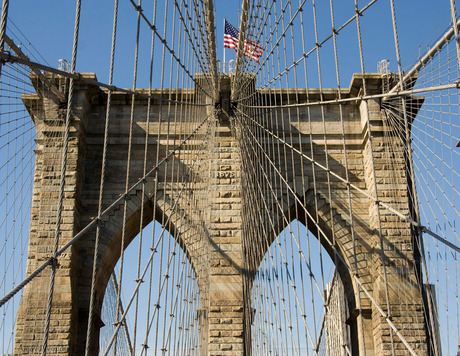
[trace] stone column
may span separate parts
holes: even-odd
[[[27,276],[53,255],[61,177],[61,169],[66,111],[66,103],[62,103],[47,90],[42,90],[39,80],[32,78],[38,94],[34,95],[24,95],[23,99],[35,124],[37,133],[34,184],[32,201],[27,272]],[[66,172],[62,217],[61,221],[59,246],[63,246],[79,231],[80,203],[80,189],[83,175],[82,162],[85,152],[86,112],[90,104],[87,88],[77,86],[74,99],[75,106],[72,112]],[[75,267],[78,262],[74,248],[70,248],[58,258],[56,272],[47,351],[47,355],[77,355],[76,345],[77,307],[75,301]],[[34,355],[41,354],[42,349],[51,271],[51,267],[47,267],[44,271],[29,283],[25,288],[21,303],[18,310],[14,354],[21,355]]]
[[[208,314],[209,336],[208,355],[244,355],[244,311],[243,284],[243,261],[241,237],[242,226],[241,209],[242,203],[241,192],[241,165],[237,142],[232,135],[229,124],[221,123],[217,130],[217,144],[218,156],[216,160],[216,169],[211,173],[212,179],[215,183],[215,197],[211,203],[211,228],[210,255],[211,263],[209,293],[209,309]]]
[[[370,226],[374,234],[374,250],[371,271],[373,275],[373,296],[380,307],[387,313],[389,304],[392,321],[404,338],[419,355],[428,355],[423,306],[423,301],[420,291],[420,284],[416,276],[417,262],[414,257],[412,242],[413,238],[410,224],[384,207],[379,207],[376,202],[370,201],[369,210]],[[372,140],[372,152],[369,138],[365,144],[363,153],[365,166],[365,176],[368,193],[375,198],[375,184],[377,189],[378,200],[394,208],[405,216],[409,216],[410,200],[407,176],[405,150],[404,144],[394,131],[402,128],[394,128],[384,123],[384,118],[380,110],[380,103],[376,100],[370,100],[366,103],[362,102],[360,106],[362,122],[366,123],[368,117],[371,126]],[[374,349],[376,355],[392,355],[392,342],[398,354],[408,349],[401,340],[391,329],[389,324],[377,309],[375,305],[372,305],[372,327],[374,338]],[[379,232],[379,225],[381,230],[381,236]],[[383,254],[380,247],[383,246]]]

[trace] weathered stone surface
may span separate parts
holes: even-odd
[[[255,176],[244,164],[240,132],[222,115],[212,134],[212,140],[203,144],[196,139],[158,172],[157,180],[145,179],[144,189],[133,192],[126,201],[127,222],[125,232],[125,247],[152,218],[155,205],[161,206],[154,217],[174,232],[187,225],[187,232],[176,236],[195,267],[202,294],[198,318],[201,324],[201,355],[250,355],[253,310],[249,300],[251,280],[268,247],[289,222],[276,217],[275,210],[281,209],[292,219],[297,218],[307,225],[309,217],[290,214],[298,197],[330,238],[334,236],[340,253],[349,266],[356,266],[361,283],[385,311],[387,303],[396,311],[402,297],[414,300],[405,315],[393,313],[392,320],[396,325],[411,324],[424,335],[425,321],[415,271],[417,264],[412,253],[412,237],[409,224],[382,209],[372,200],[355,190],[351,190],[355,223],[353,241],[349,219],[348,192],[346,183],[335,180],[328,186],[328,172],[318,169],[314,175],[311,163],[297,155],[293,162],[281,153],[269,151],[271,161],[280,162],[279,168],[292,190],[278,184],[263,189],[278,198],[277,205],[265,211],[268,229],[263,242],[254,238],[244,228],[245,215],[253,202],[249,200],[247,190]],[[351,183],[398,210],[409,215],[407,180],[404,169],[404,149],[399,142],[391,142],[396,156],[390,164],[385,153],[386,137],[380,107],[378,101],[351,103],[342,106],[345,131],[342,136],[339,105],[328,105],[323,126],[320,107],[300,108],[294,121],[279,109],[273,110],[279,122],[272,123],[283,138],[293,129],[292,146],[321,165],[326,165],[325,146],[327,142],[327,162],[331,171],[344,176],[347,169]],[[103,138],[107,93],[96,87],[80,83],[72,123],[61,228],[61,246],[97,216]],[[23,97],[37,127],[37,145],[27,273],[31,272],[53,253],[61,165],[62,137],[64,112],[42,86],[35,86],[39,95]],[[79,355],[85,343],[94,245],[94,232],[59,257],[48,351],[54,355]],[[358,288],[351,273],[343,265],[338,267],[351,317],[347,322],[351,325],[353,354],[390,355],[391,331],[385,319],[363,291]],[[130,110],[130,104],[125,94],[113,93],[111,130],[107,154],[107,179],[103,199],[108,205],[124,191]],[[43,335],[42,326],[44,321],[50,273],[46,270],[26,287],[18,313],[15,354],[39,354]],[[100,324],[100,310],[107,281],[120,255],[124,201],[103,220],[96,282],[97,296],[91,355],[96,355]],[[162,120],[146,124],[147,100],[138,99],[134,120],[131,157],[131,177],[142,177],[145,137],[152,153],[158,150],[161,160],[173,146],[176,138],[165,135],[167,108],[163,107]],[[193,155],[199,153],[203,158],[193,172],[199,182],[189,201],[179,201],[180,214],[173,209],[174,195],[165,194],[184,183]],[[427,354],[426,339],[413,337],[401,327],[404,337],[422,355]],[[342,98],[358,94],[362,81],[357,75],[348,90],[343,90]],[[196,125],[186,125],[185,120],[169,130],[187,135]],[[299,102],[305,101],[306,91],[285,92],[278,95],[300,96]],[[152,115],[157,119],[160,114],[159,105],[152,105]],[[335,99],[337,90],[325,92],[327,100]],[[364,314],[356,313],[358,295]],[[369,80],[378,85],[379,75],[370,75]],[[318,91],[310,90],[310,100],[319,95]],[[210,109],[203,108],[199,115],[206,117]],[[148,166],[153,167],[156,159],[149,157]],[[403,349],[402,343],[393,337],[398,349]],[[268,171],[271,180],[275,180],[275,172]],[[144,215],[141,221],[140,211],[143,200]],[[322,238],[326,250],[333,248]],[[372,129],[372,137],[368,135],[368,121]],[[385,252],[385,260],[381,256],[381,245]],[[328,188],[333,192],[329,201]],[[259,95],[269,95],[262,90]]]

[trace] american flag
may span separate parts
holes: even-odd
[[[239,31],[233,26],[225,20],[224,33],[224,47],[229,48],[234,48],[237,52],[238,44]],[[262,55],[263,49],[260,43],[247,39],[245,39],[244,44],[243,50],[243,54],[253,59],[259,63],[260,56]]]

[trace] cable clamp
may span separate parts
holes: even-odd
[[[50,257],[49,255],[47,259],[52,265],[57,266],[59,265],[58,260],[58,258],[51,255]]]

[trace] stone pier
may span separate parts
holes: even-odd
[[[231,76],[222,75],[219,107],[214,113],[214,105],[196,110],[189,118],[187,109],[181,112],[181,124],[168,122],[167,105],[158,105],[160,98],[182,101],[194,100],[203,93],[199,90],[177,90],[154,91],[155,100],[151,108],[153,119],[146,136],[147,98],[136,98],[131,157],[131,172],[134,182],[142,177],[144,144],[146,137],[152,153],[159,147],[160,160],[168,154],[171,142],[178,142],[198,126],[184,122],[214,115],[207,125],[199,129],[193,145],[186,146],[167,167],[158,170],[157,179],[145,179],[143,192],[140,188],[131,192],[127,198],[126,227],[123,233],[123,208],[119,207],[103,219],[96,282],[96,303],[93,317],[92,356],[98,353],[99,330],[103,324],[100,311],[108,279],[120,256],[120,243],[124,233],[125,248],[153,216],[162,223],[168,220],[169,228],[187,254],[194,268],[202,295],[197,317],[201,330],[201,355],[250,355],[251,341],[252,306],[249,298],[252,278],[269,245],[289,222],[278,221],[260,242],[243,229],[244,213],[253,203],[245,192],[252,180],[263,180],[244,169],[246,137],[229,104]],[[410,225],[355,190],[351,192],[355,221],[353,237],[349,219],[347,185],[334,179],[331,184],[332,203],[329,199],[326,172],[318,170],[314,180],[311,164],[299,165],[299,157],[290,155],[283,171],[298,199],[290,192],[280,192],[279,204],[292,219],[297,218],[307,226],[315,226],[310,219],[315,219],[323,232],[334,238],[343,261],[358,269],[352,272],[341,263],[336,268],[344,288],[343,297],[347,304],[351,352],[355,355],[391,355],[391,342],[396,345],[397,354],[404,354],[405,346],[393,332],[376,306],[356,283],[354,272],[385,313],[388,304],[393,312],[390,319],[400,330],[405,339],[419,355],[429,355],[420,285],[416,273],[419,263],[413,249],[414,238]],[[335,104],[326,106],[324,126],[320,107],[301,107],[288,113],[279,109],[271,110],[278,121],[268,128],[282,137],[295,132],[294,148],[324,163],[326,126],[328,160],[331,171],[344,176],[345,164],[340,111],[343,115],[350,182],[373,197],[377,186],[378,200],[392,206],[404,214],[410,215],[408,178],[405,169],[404,143],[396,141],[377,100],[365,102],[354,100],[342,105]],[[107,91],[85,82],[84,78],[96,79],[94,74],[82,74],[83,80],[76,82],[75,110],[72,115],[62,226],[61,245],[67,242],[97,216]],[[38,131],[27,274],[31,272],[53,253],[65,107],[37,78],[32,77],[37,94],[22,96]],[[51,319],[48,355],[81,355],[86,339],[95,233],[91,231],[59,258]],[[131,96],[115,91],[112,95],[112,113],[110,139],[108,143],[107,180],[103,198],[107,206],[124,192]],[[34,355],[41,352],[49,276],[49,270],[34,279],[25,289],[17,320],[15,355]],[[173,210],[165,185],[172,191],[188,179],[189,159],[199,146],[202,163],[192,172],[203,185],[187,192],[190,201],[179,201],[181,217]],[[279,101],[303,102],[307,100],[307,90],[258,90],[258,95]],[[341,98],[353,98],[361,94],[363,76],[355,74],[349,88],[341,90]],[[338,89],[308,90],[309,100],[336,100]],[[369,73],[366,77],[369,94],[380,93],[381,75]],[[300,199],[310,214],[296,217],[290,213]],[[404,315],[398,308],[401,298],[412,300]],[[285,159],[274,150],[266,153],[276,162]],[[268,133],[261,133],[260,140],[272,140]],[[322,239],[325,248],[332,256],[332,247]],[[197,203],[197,209],[184,207],[190,202]],[[390,159],[385,150],[391,145],[393,155]],[[153,167],[156,159],[150,157],[147,165]],[[169,182],[170,171],[178,174]],[[265,212],[267,220],[275,212]],[[404,330],[406,324],[411,324],[411,331]],[[318,228],[311,231],[319,237]],[[247,254],[251,248],[258,253]],[[159,123],[160,109],[163,117]]]

